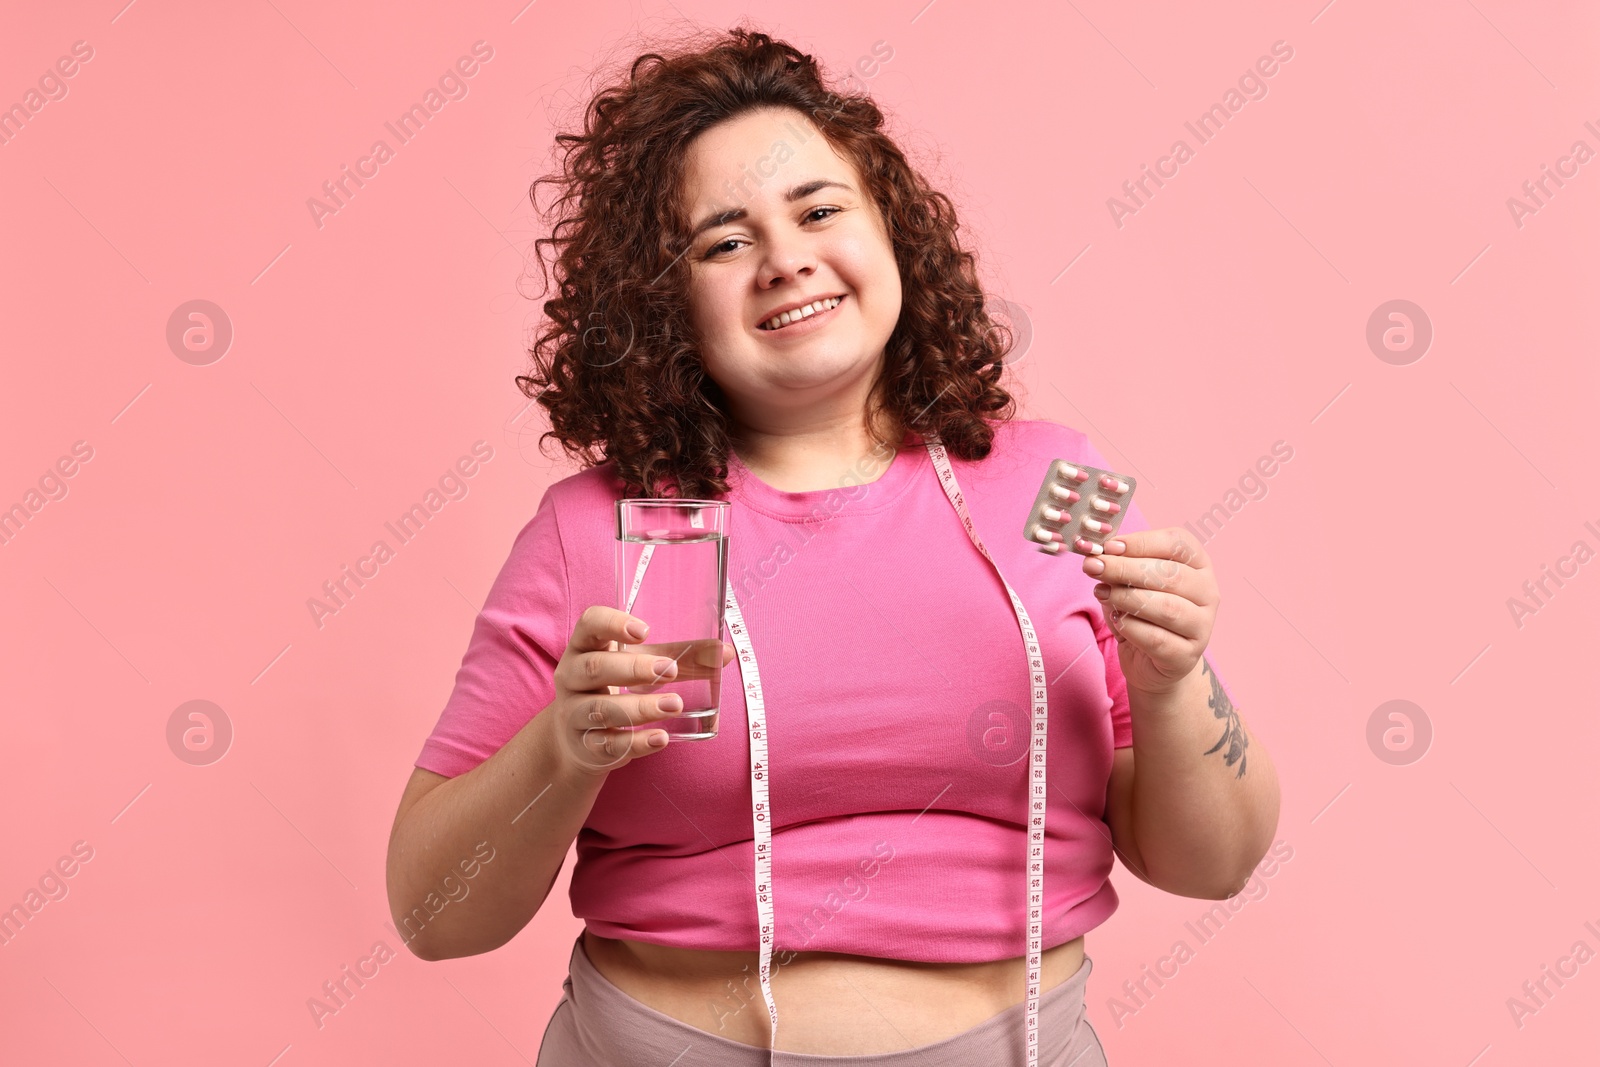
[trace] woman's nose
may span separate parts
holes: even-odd
[[[769,288],[786,280],[814,273],[816,265],[816,255],[811,243],[803,234],[791,233],[768,238],[764,249],[761,277]]]

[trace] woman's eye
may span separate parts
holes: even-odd
[[[703,254],[708,258],[723,254],[724,251],[730,251],[739,244],[738,239],[730,238],[708,247]],[[825,219],[842,210],[836,207],[822,206],[810,210],[802,217],[807,220],[822,221],[814,218],[818,212],[827,212],[821,217]]]

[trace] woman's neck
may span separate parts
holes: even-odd
[[[729,442],[741,463],[764,483],[785,492],[807,492],[875,481],[886,471],[895,458],[897,448],[883,442],[903,439],[904,435],[890,432],[877,439],[861,424],[786,433],[764,433],[742,427]]]

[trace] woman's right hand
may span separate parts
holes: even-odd
[[[648,624],[617,608],[593,604],[581,613],[553,676],[557,696],[543,713],[550,718],[561,739],[560,749],[571,767],[590,773],[606,773],[638,757],[662,750],[669,742],[665,731],[646,727],[682,713],[682,699],[677,693],[655,693],[647,690],[680,677],[678,661],[649,652],[613,651],[614,645],[638,644],[647,637]],[[734,647],[720,640],[723,667],[733,659]],[[631,634],[625,629],[630,623],[647,631]],[[688,665],[687,670],[704,676],[705,668]],[[624,695],[617,691],[623,685],[633,691]]]

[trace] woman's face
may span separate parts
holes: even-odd
[[[802,425],[816,416],[851,417],[861,412],[901,309],[901,282],[888,233],[853,164],[835,153],[822,133],[803,113],[790,109],[762,109],[726,121],[700,134],[688,150],[683,191],[692,234],[686,256],[691,265],[690,305],[705,370],[727,395],[735,423],[773,428]],[[830,297],[843,297],[837,306],[774,330],[766,326],[778,311]]]

